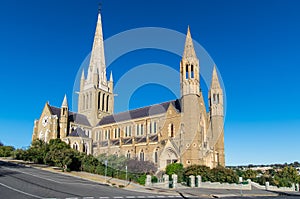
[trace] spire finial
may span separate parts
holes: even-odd
[[[98,6],[98,14],[102,13],[101,12],[102,7],[102,3],[99,3]]]
[[[187,58],[185,59],[192,58],[197,58],[196,54],[194,49],[193,42],[190,31],[190,26],[188,26],[186,37],[185,45],[184,49],[183,58]]]
[[[212,75],[211,86],[211,88],[220,88],[220,84],[217,72],[216,65],[214,64]]]
[[[62,104],[61,108],[62,107],[68,107],[67,97],[65,93],[64,98]]]
[[[110,77],[109,81],[113,82],[113,75],[111,70]]]

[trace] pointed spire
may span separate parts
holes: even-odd
[[[65,93],[65,95],[62,103],[62,106],[60,107],[67,108],[68,106],[67,97]]]
[[[196,54],[194,49],[193,42],[190,31],[190,27],[188,25],[188,28],[186,38],[185,45],[184,49],[183,58],[187,59],[192,58],[197,58]]]
[[[83,68],[81,76],[81,80],[84,80],[85,78],[84,70]]]
[[[90,61],[88,73],[88,78],[86,79],[90,82],[93,82],[94,75],[91,75],[97,73],[99,77],[99,81],[101,84],[101,82],[105,83],[107,82],[106,75],[106,68],[104,52],[104,44],[102,26],[101,15],[100,11],[98,14],[98,18],[96,28],[93,44]]]
[[[219,81],[217,72],[216,67],[214,64],[212,75],[211,87],[212,89],[221,88]]]
[[[109,81],[113,82],[113,75],[111,70],[110,77]]]

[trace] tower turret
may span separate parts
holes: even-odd
[[[84,72],[82,73],[78,103],[78,112],[87,116],[92,126],[95,126],[100,120],[104,116],[109,115],[113,113],[114,102],[113,89],[113,81],[107,81],[106,72],[105,58],[104,49],[104,44],[102,28],[101,14],[99,10],[94,39],[92,49],[86,81],[84,76]]]
[[[185,96],[190,94],[199,95],[200,81],[199,73],[200,69],[199,65],[199,61],[197,57],[194,49],[193,42],[190,31],[190,28],[188,27],[185,44],[184,51],[180,65],[180,75],[181,93],[181,97]]]
[[[67,129],[68,131],[68,104],[66,95],[65,94],[61,107],[61,113],[59,122],[60,132],[60,138],[63,138],[67,136],[68,134]]]
[[[224,126],[223,95],[223,91],[220,85],[220,84],[217,72],[216,67],[214,66],[212,74],[212,79],[208,97],[209,98],[210,120],[211,124],[210,125],[210,129],[211,133],[210,137],[211,143],[215,144],[214,145],[213,148],[214,154],[213,152],[214,158],[214,166],[219,166],[217,165],[225,166],[224,142]]]

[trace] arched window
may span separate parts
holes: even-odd
[[[170,125],[170,137],[174,137],[174,126],[172,122]]]
[[[88,152],[88,146],[85,142],[83,145],[83,152],[87,154]]]
[[[195,66],[191,65],[191,78],[194,78],[194,67]]]
[[[102,111],[106,110],[104,109],[105,103],[105,94],[103,94],[102,97]]]
[[[100,110],[101,100],[100,102],[101,98],[101,92],[99,92],[98,95],[98,110]]]
[[[188,70],[189,66],[190,65],[186,64],[185,76],[187,80],[189,77],[189,73],[188,75],[189,71]]]
[[[109,107],[109,95],[107,95],[106,106],[106,110],[108,113]]]
[[[158,149],[156,149],[154,153],[154,163],[156,163],[157,165],[158,161]]]
[[[86,105],[85,103],[85,109],[88,109],[89,108],[88,104],[89,100],[89,96],[90,95],[86,94],[86,103],[85,101]]]
[[[81,101],[82,105],[82,110],[86,109],[85,108],[85,95],[82,95],[82,103]]]
[[[72,147],[73,149],[78,150],[78,144],[75,142]]]
[[[91,110],[92,106],[92,93],[88,94],[90,95],[89,100],[90,100],[89,103],[89,107]]]
[[[213,94],[213,102],[214,104],[218,104],[219,102],[219,94]]]
[[[140,153],[140,159],[139,157],[140,161],[144,161],[144,153],[142,149]]]
[[[126,155],[127,159],[130,159],[130,151],[128,150]]]

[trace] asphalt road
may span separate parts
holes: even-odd
[[[170,196],[166,195],[161,195],[143,192],[136,192],[117,188],[102,184],[57,173],[54,173],[38,169],[18,165],[1,161],[0,162],[0,199],[27,199],[40,198],[83,199],[114,199],[157,198],[198,198],[200,193],[203,194],[209,194],[209,192],[214,192],[217,194],[230,194],[240,195],[231,191],[217,191],[198,189],[179,190],[183,195]],[[272,199],[270,198],[283,199],[287,198],[289,199],[300,198],[299,196],[297,197],[280,196],[278,197],[256,197],[260,199]],[[228,199],[232,198],[236,199],[241,197],[225,197]],[[243,199],[248,198],[257,198],[255,197],[243,197]],[[191,197],[186,197],[188,195]]]
[[[181,196],[169,197],[165,195],[161,195],[146,193],[135,192],[117,188],[111,187],[110,186],[77,178],[56,173],[53,173],[38,169],[21,166],[5,162],[0,161],[0,199],[5,199],[50,198],[78,198],[93,199],[91,198],[104,199],[141,198],[177,198]]]

